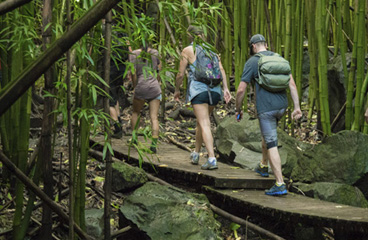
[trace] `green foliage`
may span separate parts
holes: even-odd
[[[139,141],[138,137],[139,135],[143,135],[144,140],[147,144],[148,140],[152,140],[152,132],[149,126],[147,126],[143,129],[139,129],[139,124],[141,116],[139,116],[136,124],[132,132],[132,138],[130,139],[128,152],[128,156],[130,156],[131,147],[135,148],[138,154],[139,163],[139,167],[142,167],[142,165],[145,159],[152,163],[150,155],[151,156],[153,156],[151,150],[141,142]],[[154,170],[155,170],[155,168],[153,164],[151,164]],[[156,155],[156,157],[159,162],[159,159]]]
[[[39,33],[41,24],[41,19],[40,15],[33,16],[21,14],[21,11],[14,11],[7,14],[3,17],[3,22],[5,27],[0,30],[0,34],[1,38],[0,43],[0,48],[6,51],[12,50],[16,51],[25,50],[25,55],[33,59],[40,54],[40,45],[36,44],[36,43],[41,41],[41,37]]]

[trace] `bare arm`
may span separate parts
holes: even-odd
[[[368,122],[368,109],[367,107],[364,117],[365,115],[365,120],[367,124]]]
[[[161,79],[160,72],[162,68],[161,60],[159,64],[158,63],[157,75],[157,79],[159,83],[161,83]]]
[[[292,119],[299,119],[302,115],[302,113],[300,109],[299,100],[297,89],[295,82],[291,74],[290,75],[290,79],[289,86],[290,92],[293,102],[294,106],[294,110],[292,114]]]
[[[241,81],[238,87],[238,89],[236,95],[236,116],[238,121],[240,121],[242,119],[243,113],[241,109],[243,104],[245,93],[247,87],[247,83],[243,81]],[[239,114],[239,119],[238,117]]]
[[[133,75],[132,73],[132,79],[133,87],[134,89],[137,85],[137,76],[136,71]]]
[[[222,82],[223,84],[224,98],[226,103],[230,102],[231,99],[231,95],[227,85],[227,80],[225,71],[220,60],[220,57],[219,59],[219,65],[221,73],[223,78]]]
[[[185,72],[185,70],[188,64],[188,58],[185,49],[184,49],[181,55],[181,58],[179,68],[179,72],[178,72],[176,77],[175,88],[174,99],[177,101],[179,101],[180,95],[180,87],[182,84]]]

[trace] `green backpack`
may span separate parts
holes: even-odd
[[[272,56],[268,56],[258,53],[255,55],[260,57],[258,63],[258,78],[255,79],[261,87],[271,92],[279,92],[284,90],[288,88],[290,79],[291,68],[289,62],[281,56],[275,52]]]

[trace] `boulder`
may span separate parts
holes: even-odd
[[[301,142],[290,136],[284,131],[278,128],[278,145],[282,163],[282,170],[284,176],[291,179],[295,182],[311,183],[322,182],[340,183],[358,187],[368,200],[368,192],[367,188],[368,184],[368,135],[358,132],[345,130],[326,138],[321,144],[314,145]],[[233,116],[226,118],[218,125],[215,137],[215,142],[220,155],[220,160],[225,160],[237,163],[245,168],[254,169],[262,157],[261,148],[261,137],[258,120],[252,119],[245,113],[243,120],[238,123]]]
[[[215,143],[218,151],[221,157],[220,160],[237,163],[248,169],[254,169],[262,158],[262,146],[261,139],[262,139],[258,120],[250,117],[248,114],[244,114],[242,120],[238,122],[231,116],[224,119],[217,128],[215,136]],[[302,150],[310,148],[311,145],[298,141],[280,129],[278,129],[278,137],[279,139],[278,143],[280,155],[282,160],[284,175],[290,176],[292,170],[297,162],[297,160],[302,154]]]
[[[328,83],[329,95],[328,93],[330,118],[331,123],[332,123],[344,105],[346,101],[346,88],[345,83],[347,78],[344,74],[342,61],[341,54],[336,57],[332,58],[328,66]],[[345,117],[343,114],[335,123],[332,127],[332,132],[336,133],[340,131],[345,129]],[[346,60],[349,67],[350,66],[351,58],[351,54],[348,53],[346,56]],[[317,125],[321,125],[320,123]]]
[[[342,204],[349,205],[357,207],[368,208],[368,202],[365,198],[362,192],[356,187],[351,186],[346,184],[335,183],[323,182],[317,182],[312,184],[298,183],[293,183],[292,187],[296,187],[297,190],[303,192],[307,196],[327,201]]]
[[[157,183],[151,182],[147,182],[145,185],[136,190],[124,200],[124,204],[120,208],[120,212],[125,217],[120,220],[121,225],[134,223],[135,226],[148,235],[149,239],[158,240],[174,240],[178,239],[199,240],[220,239],[219,234],[219,223],[215,220],[214,215],[209,206],[209,203],[205,195],[201,194],[188,193],[174,187],[163,186]]]
[[[145,172],[141,169],[137,167],[133,167],[129,165],[122,162],[115,161],[112,165],[112,185],[111,187],[113,192],[125,192],[137,188],[141,186],[148,181],[148,179]]]
[[[325,139],[322,143],[315,146],[314,148],[304,151],[302,156],[293,160],[298,162],[293,168],[290,177],[295,181],[310,183],[317,182],[327,182],[344,183],[349,185],[353,185],[368,173],[368,147],[368,135],[359,132],[351,131],[342,131]]]
[[[250,147],[255,153],[254,158],[258,157],[261,152],[261,136],[257,119],[251,119],[248,114],[244,114],[243,119],[238,123],[233,116],[226,117],[218,126],[216,130],[215,136],[215,144],[217,149],[221,156],[221,159],[229,162],[233,162],[239,159],[244,159],[243,157],[239,157],[239,155],[243,155],[242,152],[245,146]]]
[[[104,214],[104,210],[103,208],[101,209],[86,209],[85,212],[85,216],[86,232],[88,235],[93,236],[97,239],[102,239],[104,230],[104,220],[103,218]]]

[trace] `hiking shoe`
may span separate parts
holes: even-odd
[[[157,149],[156,146],[152,145],[150,147],[150,151],[154,153],[157,153]]]
[[[193,165],[198,165],[199,159],[200,155],[199,157],[199,153],[193,152],[190,154],[190,159]]]
[[[201,166],[201,169],[204,170],[211,170],[218,169],[217,162],[216,160],[213,162],[212,163],[207,160],[206,163]]]
[[[260,162],[255,169],[254,171],[258,173],[263,177],[269,177],[268,168],[268,166],[261,167]]]
[[[286,195],[287,193],[286,185],[285,183],[280,186],[277,186],[276,184],[268,190],[265,191],[265,194],[268,195],[273,196]]]
[[[115,133],[111,135],[112,138],[121,139],[123,134],[123,132],[121,131],[117,131],[119,132],[115,132]]]

